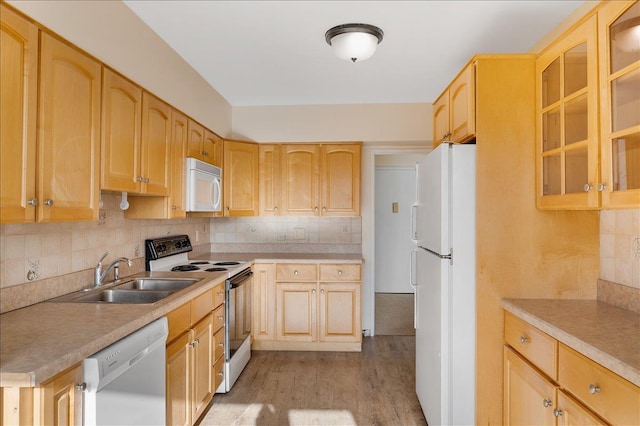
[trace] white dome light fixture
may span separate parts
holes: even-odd
[[[378,44],[382,41],[384,33],[381,29],[373,25],[357,23],[350,23],[336,26],[328,30],[325,34],[326,41],[333,49],[336,56],[341,59],[354,62],[360,62],[369,58],[374,54]]]

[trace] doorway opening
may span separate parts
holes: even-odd
[[[414,292],[409,283],[409,268],[410,254],[413,247],[410,237],[410,217],[411,207],[416,198],[416,172],[415,165],[425,154],[389,154],[375,156],[374,223],[374,244],[375,248],[374,277],[374,318],[376,335],[414,335]]]

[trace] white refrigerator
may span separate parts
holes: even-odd
[[[412,206],[411,231],[415,247],[411,254],[411,284],[415,290],[416,368],[416,392],[429,425],[471,425],[475,424],[475,251],[475,190],[476,146],[472,144],[459,145],[443,143],[417,164],[417,202]]]

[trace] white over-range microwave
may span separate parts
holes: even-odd
[[[186,211],[195,212],[217,212],[221,211],[222,179],[221,175],[222,171],[219,167],[210,164],[197,159],[188,157],[186,160],[186,187],[185,191]]]

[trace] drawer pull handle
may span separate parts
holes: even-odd
[[[563,414],[564,414],[562,410],[555,408],[553,412],[554,416],[557,417],[563,416]]]
[[[224,316],[218,316],[217,319],[220,320],[224,320]]]
[[[551,405],[552,407],[552,401],[548,399],[544,399],[543,402],[543,406],[546,408],[550,407]]]
[[[298,271],[296,270],[294,270],[294,275],[298,275]]]
[[[590,384],[589,387],[589,393],[591,394],[595,394],[600,392],[600,387],[596,385]]]
[[[219,343],[218,346],[220,347],[224,347],[224,343]]]
[[[520,339],[520,343],[523,344],[527,342],[528,340],[528,338],[524,336],[521,336]]]
[[[78,384],[77,383],[75,387],[76,391],[81,392],[85,391],[87,387],[86,381],[82,383]]]
[[[223,373],[221,372],[222,373],[217,373],[218,376],[223,377]]]

